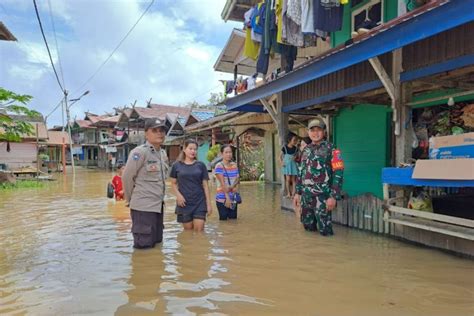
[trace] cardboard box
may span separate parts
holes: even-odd
[[[474,159],[441,159],[437,160],[417,160],[412,177],[414,179],[430,179],[453,180],[474,180]]]
[[[457,135],[437,137],[430,138],[429,143],[429,159],[447,159],[470,158],[474,158],[474,132]]]

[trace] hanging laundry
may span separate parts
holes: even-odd
[[[271,40],[270,35],[270,0],[265,0],[265,3],[261,6],[264,8],[262,13],[261,11],[260,22],[264,23],[264,28],[262,34],[262,44],[260,47],[260,52],[258,56],[256,68],[257,72],[261,73],[265,76],[267,74],[268,70],[270,55]],[[268,4],[268,13],[266,9]]]
[[[271,13],[270,18],[271,16],[270,23],[270,27],[271,47],[271,53],[276,53],[281,54],[281,46],[284,44],[280,44],[277,39],[278,35],[278,31],[277,18],[276,8],[272,7]]]
[[[258,9],[255,7],[251,7],[244,15],[244,28],[247,29],[251,29],[251,39],[256,42],[261,42],[261,35],[256,33],[252,28],[252,19],[254,15],[257,11]]]
[[[302,0],[288,0],[287,5],[287,17],[297,24],[297,25],[301,25],[302,21]]]
[[[235,87],[235,81],[233,80],[220,80],[224,87],[224,95],[226,98],[228,94],[232,93]]]
[[[282,35],[280,43],[285,44],[291,45],[299,47],[304,47],[304,42],[303,34],[301,31],[301,26],[297,24],[287,16],[287,0],[282,0]]]
[[[260,46],[258,42],[254,40],[253,36],[252,35],[257,33],[254,33],[252,28],[251,27],[251,22],[252,16],[256,10],[256,8],[254,7],[250,9],[244,14],[244,26],[246,29],[246,38],[245,38],[243,54],[246,57],[256,60],[258,57],[259,50]],[[261,35],[259,35],[260,39],[261,41]]]
[[[236,91],[239,95],[239,93],[244,93],[247,89],[247,79],[243,79],[242,76],[240,76],[237,81],[236,84]]]
[[[284,48],[282,49],[281,58],[285,60],[285,67],[284,69],[286,73],[287,73],[293,70],[294,64],[295,59],[296,61],[297,55],[297,47],[294,46],[284,45]]]
[[[316,30],[327,32],[334,32],[338,31],[342,29],[343,13],[343,8],[345,7],[340,5],[339,1],[333,0],[315,0],[313,3],[313,14],[314,26]]]
[[[264,35],[263,34],[264,30],[264,20],[265,8],[265,4],[263,1],[256,6],[256,9],[252,15],[251,26],[255,33]]]
[[[271,6],[271,0],[265,0],[264,7],[265,5],[263,17],[264,33],[263,40],[264,50],[265,54],[270,54],[272,36],[271,38],[270,34],[271,24],[272,20],[271,16],[273,12],[272,13]]]
[[[252,76],[247,78],[247,90],[250,90],[255,88],[256,86],[256,80],[257,74],[255,74]]]
[[[313,47],[317,46],[317,41],[318,35],[313,33],[314,34],[308,33],[307,33],[303,35],[304,39],[304,46],[302,47]],[[328,33],[323,33],[326,34]],[[320,36],[323,37],[325,36]]]
[[[260,48],[260,44],[259,43],[252,40],[251,35],[251,29],[246,29],[246,36],[244,44],[244,48],[243,55],[254,60],[257,60],[259,53]]]
[[[303,33],[313,33],[315,32],[315,28],[313,14],[313,0],[302,0],[300,1],[301,5],[301,29]]]
[[[283,27],[282,18],[282,12],[283,12],[282,8],[283,0],[275,0],[275,12],[276,16],[277,32],[277,42],[279,43],[283,43],[282,36],[282,25]]]

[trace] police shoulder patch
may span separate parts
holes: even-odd
[[[135,161],[139,160],[141,156],[140,153],[136,152],[132,155],[132,159]]]

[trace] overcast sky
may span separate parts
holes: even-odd
[[[37,0],[41,19],[58,73],[61,62],[66,89],[70,92],[70,98],[75,98],[90,89],[90,93],[72,107],[72,117],[82,118],[84,110],[100,114],[109,111],[115,106],[129,105],[137,100],[137,106],[144,106],[150,97],[153,103],[180,105],[195,100],[203,104],[207,101],[211,92],[219,92],[223,90],[218,80],[231,78],[232,75],[213,72],[213,66],[234,27],[240,27],[240,23],[224,22],[220,17],[226,0],[156,0],[151,8],[114,55],[88,85],[82,86],[94,73],[130,29],[151,2],[150,0]],[[40,31],[32,0],[0,0],[0,19],[17,38],[18,42],[0,41],[0,86],[21,94],[28,94],[35,97],[29,106],[46,115],[56,106],[62,97],[62,93],[55,78]],[[62,116],[59,108],[48,120],[49,126],[62,124]],[[59,50],[59,61],[56,47],[50,12],[53,18]]]

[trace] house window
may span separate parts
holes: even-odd
[[[383,2],[380,0],[361,0],[359,1],[352,1],[352,7],[358,6],[358,8],[352,11],[351,18],[351,32],[357,31],[359,28],[371,29],[381,24],[383,20]],[[363,5],[357,6],[363,3]]]

